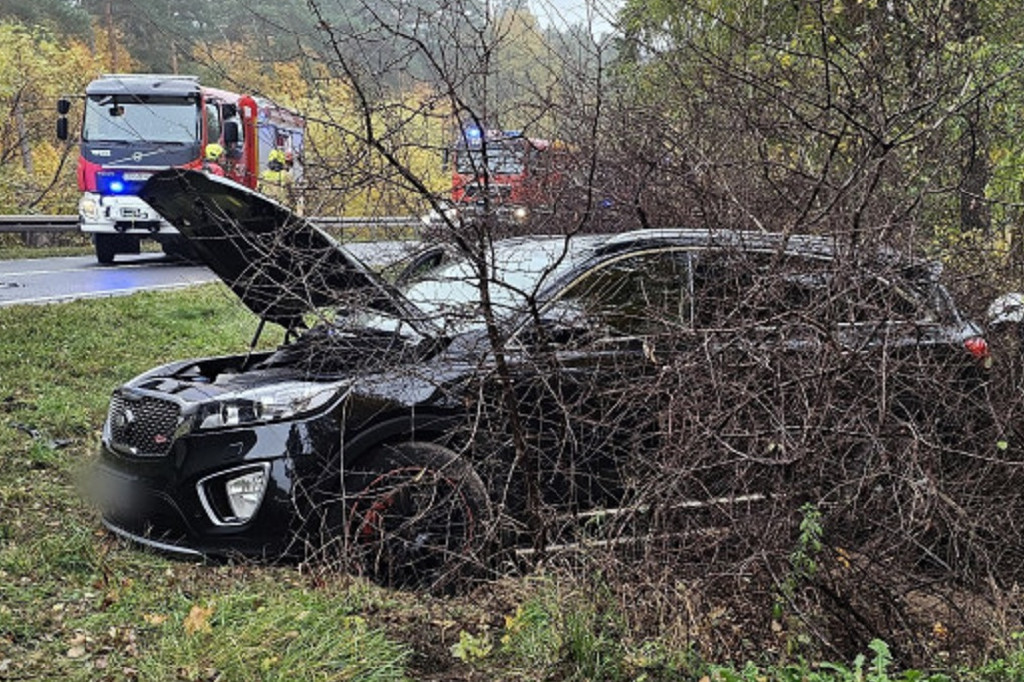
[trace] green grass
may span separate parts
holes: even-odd
[[[55,257],[91,255],[95,253],[90,235],[77,232],[62,232],[51,234],[37,234],[36,237],[41,239],[44,243],[30,244],[19,234],[14,233],[0,234],[0,260],[31,259]],[[159,253],[162,249],[159,243],[145,238],[141,243],[141,251],[151,253]]]
[[[866,651],[862,659],[830,665],[796,662],[716,666],[694,654],[693,645],[664,635],[644,638],[630,633],[630,613],[593,577],[535,575],[488,584],[472,595],[443,598],[385,590],[344,574],[304,565],[207,565],[168,559],[119,542],[106,533],[81,493],[80,479],[93,460],[110,390],[134,375],[167,360],[245,350],[257,322],[220,284],[179,291],[33,307],[0,308],[0,680],[416,680],[420,679],[513,680],[766,680],[819,682],[909,680],[915,677],[897,675],[877,651]],[[1008,638],[1004,649],[988,663],[958,678],[983,682],[1024,679],[1024,654],[1019,640]],[[936,682],[945,678],[935,675],[916,678]],[[281,338],[268,333],[268,345]]]
[[[94,248],[90,245],[84,244],[80,245],[65,245],[38,247],[18,246],[0,247],[0,260],[34,259],[41,258],[90,255],[94,253]]]

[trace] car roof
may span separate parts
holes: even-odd
[[[887,271],[899,271],[904,279],[935,282],[942,273],[942,263],[936,260],[911,256],[888,246],[873,244],[856,245],[852,240],[843,240],[839,236],[743,230],[699,228],[658,228],[637,230],[613,235],[605,239],[595,250],[595,255],[601,257],[627,251],[661,247],[722,250],[723,251],[780,253],[829,260],[855,260],[858,267],[865,267],[876,272]]]
[[[614,235],[606,239],[598,248],[598,253],[603,254],[636,248],[663,246],[734,249],[746,251],[778,251],[830,258],[838,255],[838,244],[834,237],[804,234],[764,232],[723,229],[675,228],[658,228],[638,230]]]

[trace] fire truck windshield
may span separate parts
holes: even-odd
[[[493,174],[521,174],[524,170],[523,154],[521,149],[498,142],[487,143],[486,152],[486,168]],[[481,175],[485,167],[483,148],[476,147],[474,148],[460,147],[456,153],[455,165],[457,173],[471,175]]]
[[[193,99],[144,97],[116,98],[109,96],[90,96],[86,101],[82,138],[88,142],[110,142],[133,143],[141,141],[154,143],[195,144],[199,138],[199,111],[197,102]]]

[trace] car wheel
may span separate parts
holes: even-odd
[[[118,253],[118,241],[115,235],[97,233],[94,236],[94,243],[97,262],[103,265],[113,264],[115,255]]]
[[[489,502],[485,487],[473,468],[449,449],[433,443],[408,442],[383,446],[359,463],[359,472],[347,478],[345,499],[348,554],[360,572],[379,583],[394,587],[445,590],[458,586],[482,564],[490,523]]]

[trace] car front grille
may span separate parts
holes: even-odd
[[[162,456],[167,454],[172,444],[174,432],[179,422],[180,410],[179,406],[173,402],[147,396],[128,398],[119,393],[115,393],[111,401],[108,416],[109,431],[112,445],[118,448],[130,450],[133,454],[143,456]]]
[[[489,195],[490,197],[505,200],[510,196],[512,188],[508,185],[490,184],[472,182],[465,185],[464,189],[466,197],[471,198],[479,198],[481,201],[485,195]]]

